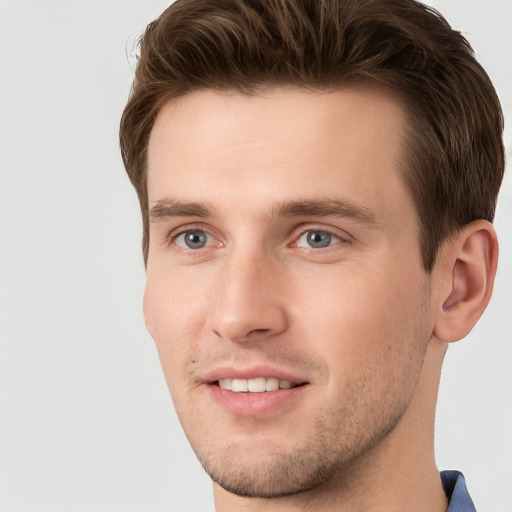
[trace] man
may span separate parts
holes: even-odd
[[[438,14],[411,0],[177,0],[144,33],[133,89],[121,123],[121,145],[126,169],[138,193],[144,218],[143,248],[147,271],[144,311],[147,328],[154,339],[177,412],[194,451],[212,479],[217,512],[248,510],[441,511],[475,510],[461,474],[438,471],[434,458],[433,435],[436,398],[442,362],[447,345],[467,335],[490,301],[499,247],[491,224],[504,167],[501,109],[491,82],[473,56],[467,41]]]

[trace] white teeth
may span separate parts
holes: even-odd
[[[237,392],[247,392],[248,390],[248,381],[244,379],[233,379],[232,384],[232,391]]]
[[[248,385],[248,390],[249,392],[253,392],[260,393],[265,391],[266,389],[266,379],[264,378],[254,378],[256,379],[251,379],[247,381]]]
[[[266,378],[265,390],[268,391],[274,391],[279,389],[279,379],[275,378],[268,378],[267,380]]]
[[[292,383],[289,381],[284,380],[280,380],[279,385],[280,389],[288,389],[292,387]]]
[[[269,378],[260,377],[252,379],[219,379],[218,382],[219,387],[223,389],[235,392],[244,392],[261,393],[267,391],[275,391],[279,389],[288,389],[298,386],[296,384],[286,380],[280,380],[276,378]]]

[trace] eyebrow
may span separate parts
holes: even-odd
[[[372,227],[377,227],[379,223],[376,214],[365,206],[351,201],[334,199],[327,199],[313,200],[305,199],[301,200],[288,201],[274,205],[270,209],[268,217],[298,217],[302,216],[323,217],[329,216],[347,218]],[[164,199],[156,201],[149,210],[150,220],[155,221],[176,217],[189,217],[210,218],[215,217],[215,208],[209,203]]]
[[[156,220],[175,217],[189,217],[191,216],[203,218],[214,217],[214,209],[210,204],[206,203],[192,202],[167,199],[154,201],[155,203],[149,210],[149,215],[151,220]]]
[[[280,216],[290,217],[303,216],[325,217],[331,216],[351,219],[359,223],[366,224],[372,227],[377,227],[379,224],[376,214],[365,206],[351,201],[334,199],[325,199],[321,200],[303,200],[287,202],[277,206],[276,214]]]

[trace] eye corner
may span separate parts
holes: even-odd
[[[166,245],[174,250],[178,254],[193,256],[198,256],[212,250],[224,247],[224,243],[220,235],[212,228],[208,226],[193,224],[187,224],[174,228],[166,237]]]

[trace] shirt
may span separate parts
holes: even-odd
[[[447,512],[476,512],[475,506],[468,492],[464,477],[461,472],[452,470],[450,471],[441,471],[441,478],[444,490],[449,500],[449,504]]]

